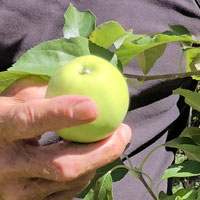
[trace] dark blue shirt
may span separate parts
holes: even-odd
[[[172,138],[179,134],[181,130],[175,128],[181,126],[181,122],[177,125],[169,126],[184,113],[185,105],[180,103],[177,107],[179,97],[172,94],[172,90],[181,86],[187,88],[195,88],[190,79],[178,79],[176,80],[168,80],[150,81],[139,87],[130,86],[131,102],[129,111],[125,120],[131,127],[133,132],[133,137],[130,145],[126,153],[130,155],[134,166],[138,166],[146,154],[154,147],[165,142],[167,138]],[[45,0],[36,1],[28,0],[20,0],[16,1],[10,0],[0,0],[0,60],[1,72],[10,66],[26,51],[32,47],[44,41],[61,37],[64,20],[63,16],[69,4],[70,0],[53,0],[49,1]],[[179,24],[183,25],[189,29],[193,35],[200,39],[200,11],[198,1],[192,0],[92,0],[75,0],[71,2],[80,10],[86,10],[90,9],[97,17],[97,24],[107,21],[112,20],[118,21],[126,29],[134,29],[134,32],[139,34],[146,33],[154,33],[168,30],[168,24],[174,25]],[[122,180],[114,185],[114,195],[116,200],[148,200],[152,199],[141,183],[129,174]],[[144,169],[147,174],[152,177],[156,186],[162,176],[164,170],[170,165],[173,160],[173,153],[163,148],[153,154],[147,162]],[[170,73],[177,73],[181,51],[177,44],[169,44],[163,57],[157,62],[150,75],[156,75]],[[124,72],[136,74],[142,74],[134,60]],[[44,145],[56,139],[47,135],[42,138],[41,144]],[[161,190],[166,190],[167,183],[165,181],[160,187]],[[186,125],[182,120],[182,126]]]

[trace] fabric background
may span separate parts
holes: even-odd
[[[179,79],[177,80],[167,80],[151,81],[139,87],[130,86],[131,101],[130,108],[125,121],[132,128],[133,134],[132,140],[126,153],[130,155],[134,166],[138,166],[149,150],[165,142],[167,138],[172,138],[178,135],[185,124],[184,121],[177,120],[175,125],[168,126],[180,116],[184,116],[185,120],[188,110],[181,99],[178,107],[177,104],[179,97],[172,94],[172,90],[181,86],[181,87],[193,89],[195,87],[190,79]],[[13,64],[23,53],[41,42],[61,37],[64,20],[63,16],[69,4],[70,0],[42,0],[38,1],[26,0],[20,0],[16,1],[10,0],[0,0],[0,61],[1,71],[5,70]],[[197,2],[185,0],[122,0],[104,0],[75,0],[71,2],[80,10],[86,10],[90,9],[97,17],[99,24],[106,21],[113,20],[118,21],[126,29],[133,28],[135,33],[152,33],[164,31],[168,29],[168,24],[181,24],[188,28],[195,37],[200,38],[199,22],[200,14]],[[114,195],[116,200],[131,200],[135,199],[140,200],[150,200],[151,198],[142,185],[129,174],[121,181],[114,184]],[[153,154],[147,162],[145,166],[145,172],[154,179],[155,185],[159,182],[165,168],[169,166],[173,160],[173,153],[163,148]],[[169,44],[163,57],[157,62],[150,75],[170,73],[176,73],[178,68],[179,59],[181,54],[177,44]],[[41,145],[47,145],[53,142],[58,142],[53,133],[47,133],[41,137]],[[127,73],[142,74],[134,60],[125,71]],[[166,191],[167,182],[164,182],[159,189]]]

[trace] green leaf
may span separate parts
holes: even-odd
[[[95,55],[101,57],[105,59],[115,66],[120,72],[123,72],[123,69],[121,64],[117,57],[114,53],[109,50],[102,47],[98,46],[90,41],[89,42],[89,46],[90,54]]]
[[[95,194],[93,189],[90,189],[86,196],[82,199],[84,200],[95,200]]]
[[[162,181],[163,180],[173,177],[188,177],[199,176],[200,174],[200,162],[194,161],[185,161],[184,163],[177,165],[178,164],[171,165],[166,171],[165,169],[164,176],[162,177]]]
[[[121,159],[119,158],[117,159],[113,162],[104,166],[97,170],[96,174],[99,178],[100,177],[110,171],[115,167],[120,165],[124,165]],[[112,175],[113,182],[116,182],[122,179],[128,172],[128,170],[124,168],[118,168],[120,169],[115,169],[115,170],[111,172],[111,177]]]
[[[56,72],[60,67],[62,67],[75,58],[79,56],[88,55],[90,54],[88,42],[88,39],[81,37],[76,37],[78,38],[67,39],[63,38],[55,40],[44,42],[31,49],[28,51],[10,68],[7,70],[18,71],[23,71],[32,73],[37,74],[41,74],[50,76]]]
[[[198,196],[198,191],[196,190],[184,189],[180,189],[182,190],[179,190],[174,194],[170,196],[166,195],[164,192],[160,192],[159,196],[159,200],[197,200]]]
[[[79,196],[79,198],[83,198],[90,190],[90,189],[94,189],[96,183],[99,178],[103,176],[110,171],[115,167],[120,165],[124,165],[120,158],[119,158],[113,162],[102,167],[97,170],[95,176],[92,180],[90,184]],[[116,182],[122,179],[128,172],[128,170],[124,168],[119,168],[121,169],[115,169],[111,174],[113,182]]]
[[[110,172],[109,172],[104,175],[104,176],[99,179],[98,180],[94,190],[95,192],[95,198],[93,199],[98,200],[113,200],[112,187],[112,178]]]
[[[189,159],[198,161],[199,163],[200,161],[200,153],[199,155],[200,150],[200,146],[196,145],[194,141],[190,138],[186,137],[179,137],[177,138],[172,140],[166,143],[165,142],[165,146],[179,149],[183,150],[185,152]]]
[[[188,160],[187,156],[183,153],[185,152],[181,152],[179,151],[177,152],[176,153],[174,163],[177,164],[181,164],[185,161]]]
[[[183,89],[177,89],[173,91],[174,94],[178,94],[184,96],[185,98],[185,102],[192,107],[198,111],[200,111],[200,94],[189,90]]]
[[[120,48],[115,51],[115,52],[117,55],[122,64],[122,66],[126,66],[128,63],[132,61],[132,59],[136,57],[136,55],[137,55],[149,49],[154,47],[158,47],[159,45],[166,44],[170,42],[175,42],[186,41],[200,43],[200,42],[195,40],[190,36],[186,35],[178,36],[172,36],[165,34],[155,34],[153,35],[147,35],[143,38],[133,43],[129,42],[122,44]],[[158,56],[157,56],[158,58],[160,57]]]
[[[183,137],[188,137],[192,139],[196,144],[200,145],[200,128],[196,127],[189,127],[185,128],[183,132],[182,132],[180,136]]]
[[[181,25],[169,25],[169,27],[171,31],[172,34],[173,32],[173,35],[178,35],[179,36],[183,35],[187,35],[191,36],[191,34],[189,30],[185,27]]]
[[[176,193],[178,190],[183,189],[184,189],[184,187],[181,181],[176,181],[179,182],[175,184],[175,182],[172,188],[172,194]]]
[[[110,63],[114,66],[117,67],[120,72],[122,73],[123,72],[123,68],[121,63],[118,59],[117,55],[115,54],[113,54],[113,56],[111,60],[110,59]]]
[[[109,21],[109,22],[104,23],[99,26],[92,32],[90,36],[90,40],[94,43],[100,46],[105,48],[109,48],[115,42],[120,38],[125,35],[126,35],[126,32],[121,25],[117,22],[113,21]]]
[[[117,50],[123,43],[129,42],[133,42],[140,39],[146,35],[139,34],[135,34],[131,33],[133,32],[133,30],[129,30],[124,34],[126,35],[124,35],[114,42],[114,45]]]
[[[13,71],[2,71],[4,72],[0,72],[0,93],[10,85],[16,81],[17,79],[25,77],[32,75],[34,74],[32,74],[27,72]]]
[[[167,200],[169,196],[162,191],[159,193],[159,200]]]
[[[87,38],[95,28],[96,24],[96,18],[94,14],[92,12],[88,11],[81,12],[76,9],[71,3],[64,15],[65,21],[64,27],[63,28],[63,32],[64,38],[68,38],[66,39],[82,36]]]
[[[147,35],[139,34],[134,34],[133,35],[132,30],[128,31],[127,31],[125,35],[124,35],[120,38],[114,43],[115,48],[117,49],[124,43],[128,43],[130,42],[135,43],[139,40],[146,36]]]
[[[144,36],[140,38],[135,42],[134,43],[138,45],[145,45],[151,42],[152,40],[152,35],[144,35]]]
[[[200,70],[200,48],[193,48],[185,51],[186,57],[186,71],[189,72],[196,72],[194,71]],[[192,78],[196,80],[200,80],[200,76],[192,76]]]
[[[132,36],[132,31],[130,32],[125,32],[127,33],[114,42],[114,45],[116,49],[120,47],[122,44],[123,43],[131,36]]]
[[[137,61],[140,68],[143,72],[145,74],[147,74],[151,69],[155,63],[163,54],[166,48],[166,44],[163,44],[159,45],[155,47],[153,47],[142,52],[136,56]]]
[[[183,35],[187,35],[193,37],[189,30],[185,27],[181,25],[169,25],[169,27],[170,31],[163,32],[165,33],[165,34],[173,36],[174,35],[179,36]],[[182,49],[187,49],[187,48],[192,46],[192,42],[186,42],[182,41],[184,42],[180,42],[180,46],[181,44]]]

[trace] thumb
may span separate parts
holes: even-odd
[[[75,126],[90,122],[97,118],[98,113],[96,105],[92,100],[87,97],[83,96],[67,95],[57,97],[48,99],[39,99],[22,103],[17,104],[14,106],[4,115],[5,119],[3,119],[4,123],[2,123],[0,128],[3,130],[6,130],[2,136],[6,136],[7,140],[12,141],[20,139],[24,139],[33,138],[42,134],[47,131],[53,131],[64,128],[69,127]]]

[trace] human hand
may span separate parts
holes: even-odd
[[[17,81],[11,86],[5,90],[0,98],[0,179],[0,200],[70,200],[79,193],[87,186],[94,175],[96,169],[114,160],[121,155],[130,139],[131,135],[130,128],[126,125],[122,124],[111,136],[99,142],[87,144],[81,144],[70,142],[66,142],[54,144],[47,146],[38,146],[37,137],[48,131],[60,129],[66,127],[75,126],[95,120],[98,112],[95,103],[87,97],[67,95],[49,99],[44,99],[47,83],[37,77],[29,77]]]

